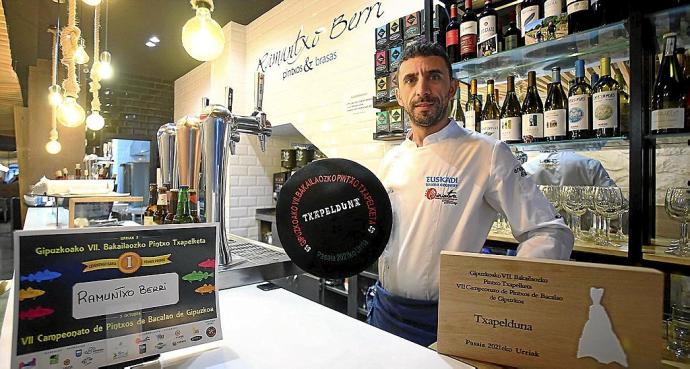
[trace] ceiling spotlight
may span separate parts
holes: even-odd
[[[153,36],[149,38],[149,41],[153,43],[157,43],[156,44],[160,42],[160,40],[157,36]]]
[[[87,4],[93,6],[99,5],[101,2],[101,0],[82,0]]]
[[[157,44],[153,42],[149,41],[148,40],[145,44],[147,47],[152,48],[157,46]]]

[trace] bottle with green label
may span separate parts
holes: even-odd
[[[592,105],[593,103],[593,127],[594,133],[597,138],[612,137],[620,136],[620,114],[619,110],[620,98],[620,86],[616,80],[611,77],[610,58],[606,57],[600,59],[601,75],[593,90]]]
[[[189,186],[181,185],[179,189],[178,197],[177,202],[177,210],[172,223],[174,224],[178,224],[193,223],[194,221],[191,215],[189,193]]]

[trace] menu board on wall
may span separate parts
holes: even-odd
[[[633,368],[654,368],[659,366],[661,359],[661,331],[663,274],[655,270],[635,267],[562,261],[544,260],[466,253],[443,252],[441,257],[438,340],[438,351],[445,354],[518,367],[543,368],[598,368],[608,364],[612,367]]]
[[[41,231],[23,231],[15,233],[15,287],[13,339],[13,367],[23,368],[36,367],[96,367],[130,361],[165,352],[221,339],[216,282],[216,243],[218,232],[218,224],[195,224],[148,227],[119,227]]]

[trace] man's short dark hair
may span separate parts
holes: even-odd
[[[401,63],[409,59],[417,57],[422,57],[437,56],[443,58],[448,68],[449,76],[452,81],[453,77],[452,67],[449,58],[444,48],[440,45],[433,43],[425,41],[412,43],[409,47],[405,48]]]

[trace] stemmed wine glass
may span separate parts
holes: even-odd
[[[581,236],[580,218],[587,210],[587,205],[584,200],[586,196],[587,190],[587,186],[563,186],[561,193],[561,203],[566,212],[571,213],[572,224],[571,228],[573,231],[575,237],[578,238]]]
[[[688,251],[688,223],[690,220],[690,187],[675,187],[667,189],[665,200],[665,208],[667,213],[671,218],[680,222],[681,224],[681,233],[677,248],[667,250],[668,253],[679,256],[686,256],[690,254]]]
[[[623,206],[623,197],[621,189],[618,187],[597,187],[595,191],[594,204],[596,211],[605,219],[605,241],[602,243],[606,246],[621,247],[618,244],[611,242],[610,235],[610,221],[612,218],[617,216]]]

